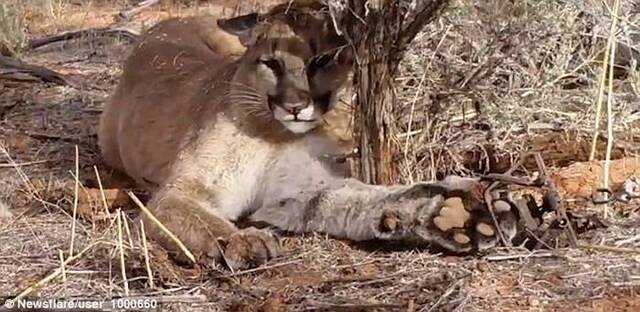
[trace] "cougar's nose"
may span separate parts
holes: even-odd
[[[295,102],[286,102],[282,105],[285,110],[290,113],[294,115],[297,115],[301,111],[308,106],[308,102],[304,101],[297,101]]]

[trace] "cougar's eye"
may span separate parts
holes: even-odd
[[[278,60],[269,58],[270,59],[260,59],[259,62],[264,65],[271,69],[274,73],[278,74],[282,72],[282,68],[281,64]]]
[[[332,60],[333,60],[332,56],[324,54],[315,57],[310,60],[307,71],[308,71],[309,78],[310,77],[314,76],[318,70],[322,69],[329,65]]]
[[[323,68],[327,66],[331,61],[332,60],[332,56],[324,54],[316,57],[311,60],[310,66],[317,68]]]
[[[324,113],[326,113],[330,108],[332,94],[331,90],[327,92],[313,97],[314,103],[315,103],[321,108]]]

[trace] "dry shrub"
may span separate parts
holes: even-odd
[[[570,130],[571,140],[589,140],[594,120],[593,113],[602,56],[611,19],[607,10],[600,2],[582,1],[486,1],[456,0],[440,20],[428,26],[418,37],[401,66],[403,75],[398,79],[397,136],[400,152],[397,156],[403,181],[426,180],[440,177],[444,174],[502,170],[522,151],[529,150],[532,137]],[[636,103],[639,99],[637,71],[632,70],[640,43],[636,40],[640,18],[633,6],[625,6],[621,13],[623,29],[618,39],[629,52],[626,61],[620,59],[617,64],[624,74],[615,81],[614,105],[616,138],[620,144],[638,136],[638,127],[629,126],[640,117]],[[585,158],[577,153],[570,158],[558,162],[564,164]],[[553,160],[555,155],[544,155]]]
[[[0,2],[0,53],[7,55],[12,55],[17,53],[22,48],[26,41],[27,22],[34,19],[54,18],[56,19],[62,17],[65,10],[69,4],[68,0],[4,0]]]
[[[103,23],[104,15],[109,15],[108,19],[108,23],[112,23],[113,13],[106,11],[110,8],[116,7],[116,3],[122,2],[124,0],[8,0],[17,2],[21,8],[26,22],[26,31],[32,36],[36,36],[51,35],[59,32],[91,27],[98,24]]]
[[[0,2],[0,55],[12,55],[18,52],[25,42],[24,21],[23,13],[20,6],[14,1],[3,2]]]

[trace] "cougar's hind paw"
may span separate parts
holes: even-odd
[[[258,266],[279,255],[281,251],[280,241],[275,234],[267,230],[257,229],[253,227],[249,227],[238,231],[232,234],[220,243],[224,249],[224,260],[231,269],[238,270],[250,268]]]
[[[460,197],[451,197],[444,200],[441,205],[436,207],[424,216],[419,216],[421,225],[414,230],[419,236],[433,244],[456,253],[466,253],[476,250],[483,250],[496,246],[501,239],[487,208],[483,206],[478,206],[471,209],[471,202]],[[515,236],[517,222],[511,205],[505,201],[499,205],[502,210],[495,212],[497,218],[505,238],[509,240]]]

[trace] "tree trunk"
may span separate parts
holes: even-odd
[[[354,74],[354,89],[357,94],[355,109],[355,127],[354,132],[355,140],[359,146],[359,156],[356,160],[355,175],[364,182],[375,184],[392,184],[395,180],[395,171],[393,165],[393,157],[395,153],[395,146],[391,141],[392,128],[395,118],[393,108],[396,99],[389,71],[389,66],[384,62],[370,64],[358,69]],[[374,55],[368,55],[369,59],[376,59]]]
[[[389,184],[395,182],[397,172],[394,165],[394,157],[397,147],[393,138],[393,126],[395,122],[394,107],[396,100],[393,82],[399,63],[410,43],[424,26],[437,17],[450,0],[326,0],[337,26],[351,42],[357,54],[357,62],[354,74],[354,88],[356,92],[354,133],[355,139],[359,146],[360,154],[356,161],[354,174],[364,182],[376,184]]]

